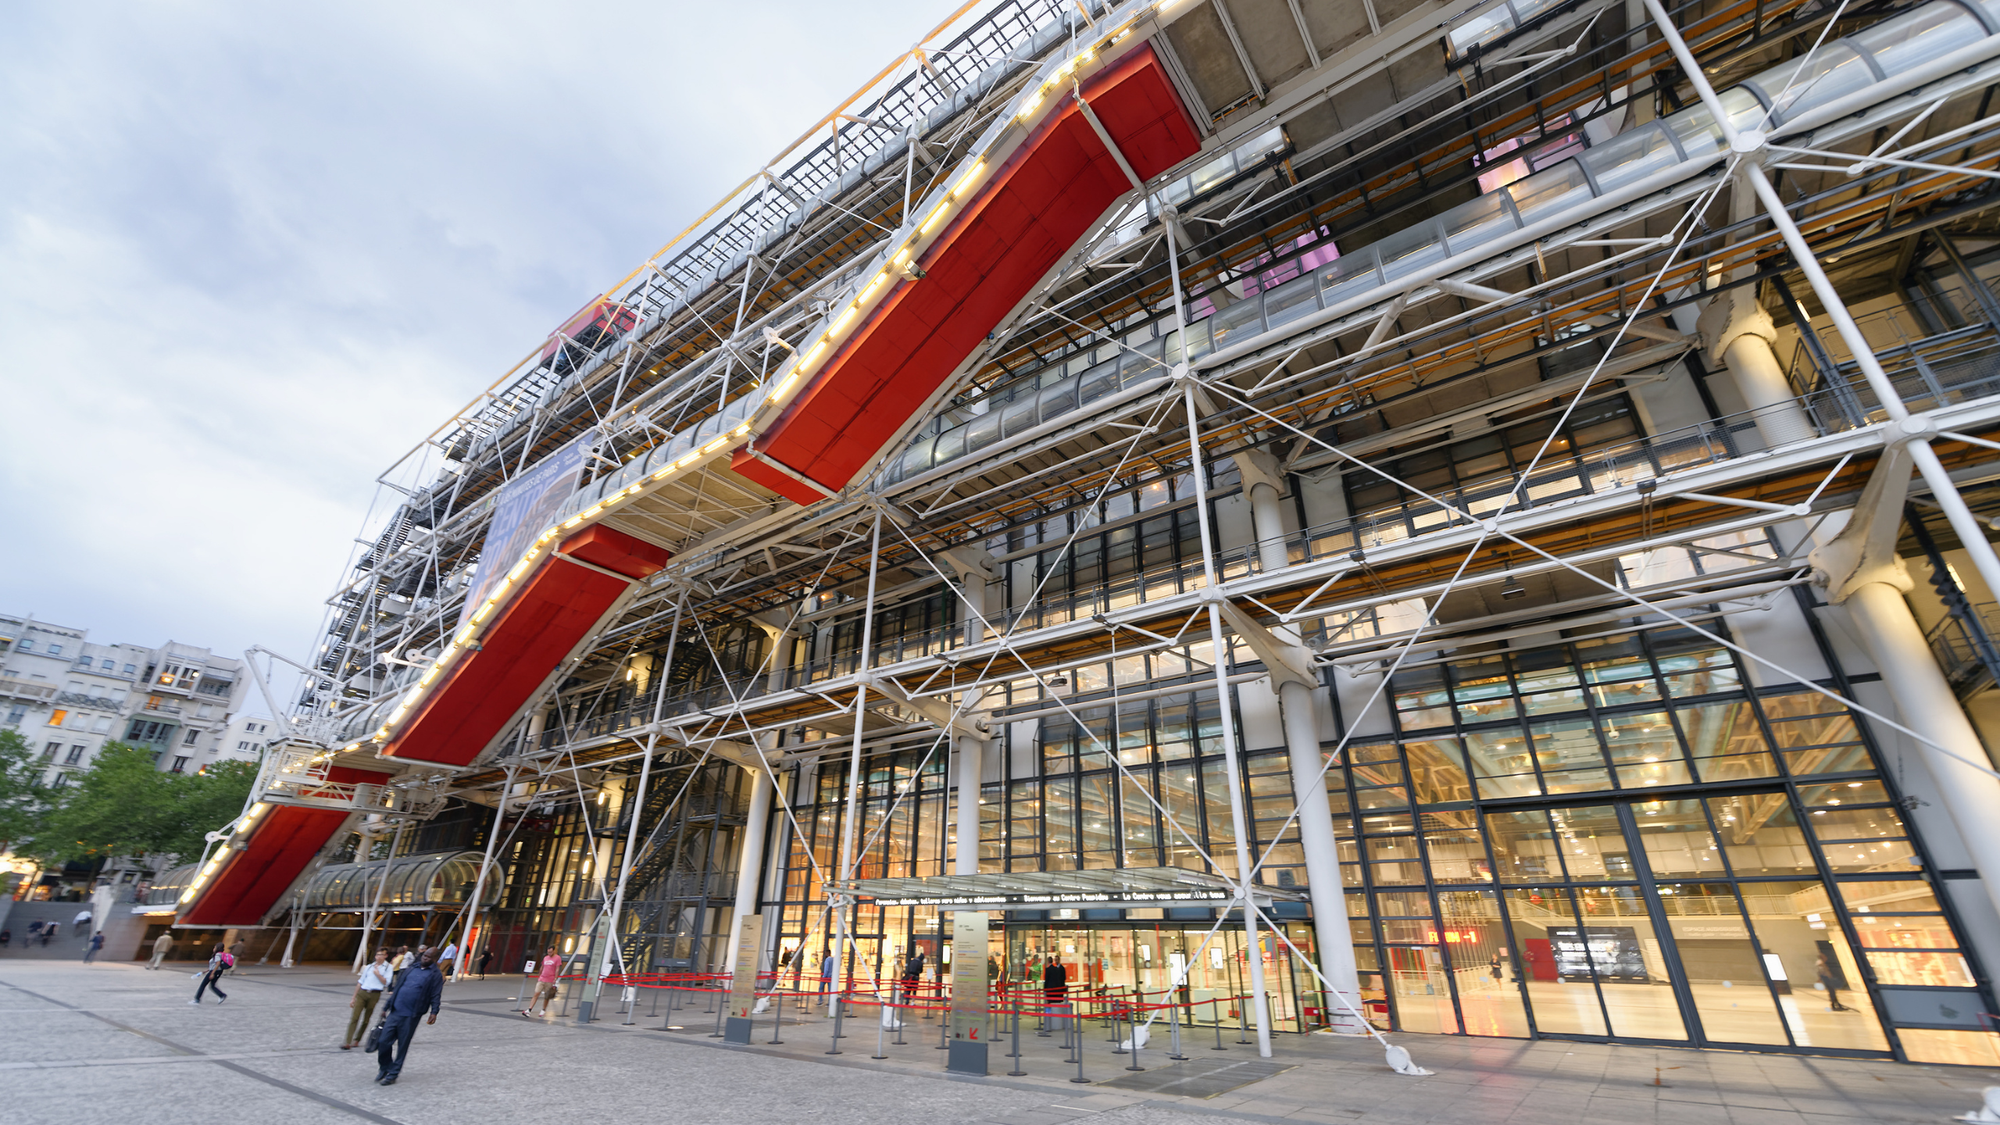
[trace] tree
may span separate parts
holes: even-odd
[[[16,731],[0,731],[0,850],[12,849],[37,834],[47,809],[49,791],[40,781],[42,769],[26,739]]]
[[[206,833],[220,828],[238,815],[255,779],[256,765],[245,762],[218,763],[199,775],[163,773],[156,768],[151,751],[111,741],[59,796],[36,837],[34,851],[52,861],[102,859],[118,855],[173,854],[185,861],[200,856]]]

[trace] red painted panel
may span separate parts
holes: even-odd
[[[605,525],[595,523],[561,542],[559,552],[626,575],[636,580],[648,577],[662,569],[671,557],[672,552]]]
[[[832,488],[842,487],[891,439],[941,383],[1130,185],[1072,98],[1067,96],[959,215],[921,261],[927,277],[899,285],[757,444],[762,453]],[[1088,81],[1083,96],[1139,176],[1148,179],[1196,152],[1200,138],[1153,51],[1145,46]],[[818,493],[740,450],[731,461],[734,471],[804,505],[822,498]]]
[[[630,585],[622,579],[551,557],[531,573],[480,640],[480,648],[462,657],[382,752],[387,758],[466,765],[494,738],[561,659],[598,626],[599,621]]]
[[[228,858],[192,904],[178,916],[180,924],[192,926],[243,926],[259,924],[347,819],[347,811],[274,804],[256,824],[243,851],[227,853]],[[329,781],[380,783],[390,775],[336,766],[329,770]]]

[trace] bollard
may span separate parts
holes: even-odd
[[[1027,1072],[1021,1068],[1020,1033],[1020,1006],[1017,1000],[1013,1008],[1012,1019],[1012,1049],[1010,1057],[1015,1059],[1015,1069],[1007,1073],[1010,1076],[1024,1076]]]
[[[1217,1043],[1211,1049],[1215,1051],[1226,1051],[1227,1047],[1222,1044],[1219,1009],[1219,1000],[1212,998],[1212,1019]]]

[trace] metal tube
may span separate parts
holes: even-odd
[[[882,513],[878,507],[873,519],[868,583],[859,648],[854,716],[855,727],[852,741],[846,799],[846,821],[842,834],[838,875],[842,881],[851,880],[855,861],[854,851],[859,824],[858,795],[866,710],[867,673],[872,659],[872,629],[879,571]],[[853,949],[846,906],[834,901],[835,895],[829,890],[829,907],[834,910],[841,952],[835,956],[835,976],[832,982],[837,1026],[847,986]]]

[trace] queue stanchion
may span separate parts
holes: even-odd
[[[831,1000],[834,1010],[833,1035],[833,1042],[830,1050],[825,1054],[836,1055],[844,1053],[838,1047],[837,1039],[845,1037],[842,1031],[842,1023],[844,1015],[844,994],[835,994]]]
[[[908,1004],[908,997],[898,988],[895,994],[898,998],[899,1008],[895,1023],[897,1034],[895,1045],[907,1045],[904,1036],[906,1022],[901,1013],[907,1009],[901,1005]]]
[[[710,988],[702,990],[707,994],[710,1007],[704,1009],[704,1015],[711,1011],[719,1012],[726,1008],[726,1004],[718,1004],[715,990]],[[713,981],[712,976],[710,982],[712,985]]]
[[[1137,1033],[1136,1014],[1140,1004],[1136,1003],[1127,1008],[1127,1028],[1129,1035],[1131,1062],[1124,1070],[1131,1071],[1143,1071],[1147,1069],[1139,1063],[1141,1045]],[[1140,1001],[1143,1002],[1143,993],[1140,993]]]
[[[1239,1024],[1239,1035],[1238,1044],[1247,1045],[1253,1042],[1247,1035],[1247,1019],[1249,1005],[1244,1002],[1248,996],[1237,998],[1237,1013]]]
[[[1038,1007],[1038,1018],[1037,1029],[1035,1033],[1037,1037],[1050,1037],[1052,1033],[1049,1026],[1048,1007],[1045,993],[1044,992],[1043,1001]]]
[[[1077,1084],[1088,1084],[1088,1079],[1084,1076],[1082,1043],[1084,1038],[1077,1019],[1073,1018],[1067,1021],[1071,1026],[1070,1042],[1072,1047],[1073,1060],[1077,1067],[1077,1075],[1068,1081]]]
[[[1221,1034],[1221,1018],[1219,1012],[1219,998],[1212,998],[1211,1002],[1212,1010],[1212,1019],[1216,1040],[1215,1046],[1210,1049],[1214,1051],[1227,1051],[1227,1047],[1223,1045]]]
[[[723,1027],[723,1021],[726,1014],[728,1005],[724,1003],[715,1003],[716,1022],[715,1029],[707,1038],[718,1038],[724,1036]],[[715,992],[720,991],[719,983],[712,977],[710,984],[717,986],[710,990],[711,1000],[716,1000]]]
[[[1027,1072],[1022,1069],[1022,1053],[1020,1049],[1020,1025],[1021,1009],[1020,1002],[1017,996],[1012,1006],[1011,1034],[1012,1042],[1011,1057],[1015,1059],[1014,1069],[1006,1073],[1010,1076],[1024,1076]]]
[[[880,1004],[878,990],[878,1034],[877,1051],[871,1058],[878,1061],[887,1059],[885,1048],[886,1023],[891,1017],[891,1013],[900,1010],[895,1006],[899,994],[892,989],[890,1004]],[[901,1017],[896,1017],[899,1024]]]
[[[1180,1008],[1179,996],[1170,992],[1171,999],[1169,1008],[1170,1016],[1170,1034],[1171,1052],[1168,1059],[1175,1061],[1188,1061],[1188,1057],[1182,1053],[1180,1022],[1178,1016]]]
[[[658,1010],[661,990],[657,985],[648,989],[652,995],[652,1003],[649,1012],[649,1018],[657,1017],[659,1013]]]
[[[1130,1007],[1121,999],[1113,999],[1108,1008],[1112,1030],[1110,1041],[1113,1047],[1112,1054],[1121,1055],[1129,1053],[1117,1034],[1122,1015],[1127,1017],[1125,1022],[1129,1023]]]
[[[767,1042],[771,1045],[779,1045],[783,1043],[781,1036],[782,1032],[784,993],[781,981],[774,981],[774,988],[771,996],[773,1003],[774,1024],[773,1029],[773,1038]]]
[[[949,1005],[946,1001],[940,985],[939,996],[939,1019],[940,1041],[935,1049],[942,1050],[949,1050],[948,1036],[949,1032]]]

